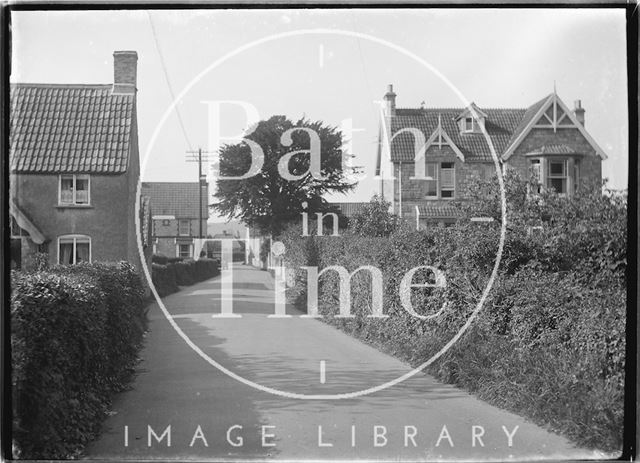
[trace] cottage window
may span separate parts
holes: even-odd
[[[189,236],[190,234],[190,221],[187,219],[180,219],[178,223],[178,234],[182,236]]]
[[[574,193],[577,192],[579,184],[580,172],[580,161],[575,159],[573,169],[574,169],[573,176],[573,187]]]
[[[455,164],[452,162],[445,162],[441,163],[426,163],[426,174],[427,178],[426,183],[426,188],[425,199],[432,199],[453,198],[455,193]]]
[[[178,257],[184,258],[188,258],[192,256],[191,248],[191,244],[178,244]]]
[[[91,262],[91,239],[89,236],[81,235],[66,235],[58,238],[58,263],[62,265],[70,265],[85,262]]]
[[[530,162],[531,178],[532,182],[531,189],[533,193],[538,194],[541,192],[543,179],[542,172],[542,164],[540,159],[532,159]]]
[[[453,198],[455,189],[455,172],[454,163],[442,163],[440,173],[440,196],[443,198]]]
[[[553,160],[548,162],[547,186],[554,189],[559,194],[567,194],[567,189],[568,178],[567,171],[567,160]]]
[[[90,202],[90,180],[88,175],[63,174],[59,176],[59,205],[88,205]]]
[[[426,163],[426,175],[428,179],[426,182],[426,197],[431,199],[438,198],[438,163]]]

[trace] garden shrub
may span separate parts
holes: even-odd
[[[163,265],[165,265],[168,263],[169,259],[167,256],[160,254],[153,254],[152,257],[152,263]]]
[[[152,277],[153,283],[160,298],[178,291],[180,286],[188,286],[207,279],[217,276],[220,272],[220,268],[219,261],[215,259],[201,258],[196,261],[189,259],[172,262],[169,258],[166,265],[152,264]]]
[[[143,287],[133,268],[128,263],[104,264],[84,264],[74,267],[55,267],[47,271],[25,272],[11,272],[11,336],[14,457],[30,459],[55,459],[75,456],[80,448],[96,435],[114,392],[121,390],[136,361],[136,354],[141,344],[145,323],[143,307]]]
[[[153,284],[159,296],[163,297],[176,292],[180,290],[176,282],[175,265],[171,264],[163,265],[155,263],[152,263],[151,271]]]
[[[573,438],[578,444],[605,450],[620,450],[623,424],[626,303],[626,196],[589,188],[568,199],[545,191],[540,197],[527,196],[526,183],[516,175],[506,175],[508,218],[503,254],[495,282],[478,316],[462,338],[429,368],[439,379],[461,386],[487,401],[520,414]],[[323,320],[416,366],[431,358],[455,335],[476,305],[494,267],[500,232],[500,201],[493,185],[469,184],[475,192],[470,201],[460,205],[466,217],[492,216],[495,222],[478,224],[463,219],[450,228],[432,228],[416,231],[400,225],[379,230],[365,217],[339,236],[301,236],[300,225],[292,225],[279,237],[286,245],[285,261],[295,285],[288,289],[288,298],[304,311],[306,304],[306,272],[299,267],[341,265],[351,272],[362,265],[373,265],[383,273],[384,312],[390,317],[382,320],[367,317],[370,313],[370,276],[364,271],[353,276],[351,285],[352,319],[334,318],[338,310],[338,275],[331,271],[320,278],[318,301]],[[429,264],[445,272],[447,288],[412,289],[412,303],[419,314],[436,313],[447,301],[442,313],[433,320],[422,320],[408,314],[401,305],[397,287],[408,269]],[[532,227],[542,225],[542,230],[532,231]],[[380,238],[366,236],[368,230]]]

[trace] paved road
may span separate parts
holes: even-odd
[[[112,459],[282,459],[287,460],[316,459],[430,460],[457,459],[493,460],[553,458],[594,458],[593,454],[510,413],[495,408],[456,388],[438,383],[430,376],[419,374],[398,385],[366,396],[340,400],[305,400],[280,397],[246,385],[216,369],[189,347],[169,323],[156,303],[150,308],[150,331],[133,389],[118,396],[101,438],[87,448],[87,458]],[[244,266],[234,267],[234,311],[242,318],[213,318],[212,314],[221,312],[221,287],[219,277],[187,288],[162,300],[176,323],[201,351],[230,371],[261,385],[298,394],[338,394],[361,390],[394,379],[411,369],[405,364],[317,320],[300,318],[296,309],[286,307],[292,318],[266,318],[273,310],[273,283],[269,273]]]

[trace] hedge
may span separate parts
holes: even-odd
[[[188,286],[208,279],[219,275],[220,271],[219,261],[215,259],[201,258],[196,261],[191,259],[179,260],[172,262],[168,259],[154,256],[154,262],[166,262],[166,264],[152,263],[152,280],[158,294],[162,297],[178,291],[180,286]]]
[[[83,264],[34,272],[11,272],[11,329],[14,456],[27,459],[58,459],[76,456],[79,449],[96,435],[110,403],[113,393],[122,390],[132,371],[142,342],[146,324],[143,304],[144,290],[140,279],[129,264],[124,262]]]
[[[533,234],[522,216],[512,211],[498,275],[480,314],[461,339],[431,366],[430,372],[441,380],[461,386],[487,401],[520,414],[572,438],[579,444],[608,451],[621,449],[623,422],[626,305],[626,199],[596,195],[582,198],[545,198],[545,207],[552,209],[542,231]],[[288,297],[304,311],[306,304],[306,272],[299,267],[341,265],[351,272],[363,264],[378,267],[383,275],[384,313],[390,316],[385,320],[370,318],[371,283],[367,271],[354,274],[351,285],[353,319],[335,318],[338,305],[338,278],[335,271],[321,277],[318,296],[322,320],[416,366],[431,358],[456,334],[475,307],[487,283],[495,261],[500,227],[499,222],[479,224],[462,220],[452,227],[413,231],[401,226],[387,237],[364,237],[349,229],[339,237],[302,237],[300,225],[292,225],[280,238],[286,245],[285,261],[295,285],[288,290]],[[447,288],[413,289],[411,300],[418,314],[435,314],[446,300],[447,304],[441,315],[431,320],[422,320],[408,314],[401,304],[398,287],[407,270],[420,265],[431,265],[445,272]]]

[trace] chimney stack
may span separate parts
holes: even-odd
[[[581,100],[575,100],[574,105],[574,114],[579,123],[583,126],[585,126],[585,111],[581,104]]]
[[[114,51],[114,76],[113,93],[120,94],[132,94],[136,92],[137,76],[137,64],[138,56],[135,51]]]
[[[386,104],[386,108],[385,106],[387,116],[396,116],[396,108],[395,99],[396,95],[393,91],[393,85],[389,83],[387,93],[383,96]]]

